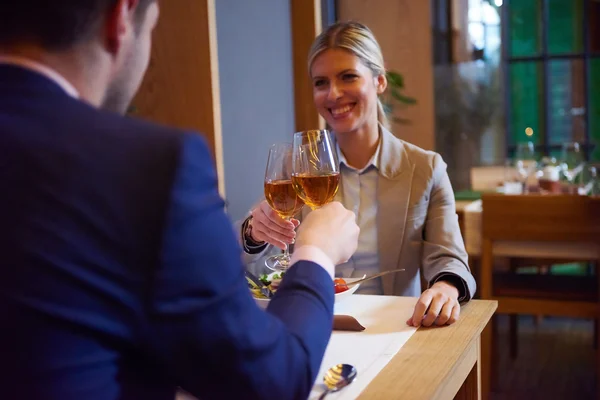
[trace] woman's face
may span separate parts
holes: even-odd
[[[311,75],[313,86],[313,98],[318,111],[336,133],[355,132],[369,126],[377,127],[377,105],[378,95],[384,92],[387,82],[384,75],[374,76],[370,69],[356,56],[350,52],[340,49],[328,49],[317,56],[311,67]]]

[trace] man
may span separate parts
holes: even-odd
[[[313,213],[298,231],[294,263],[265,314],[255,304],[245,283],[240,249],[218,193],[208,150],[200,136],[118,116],[114,111],[123,112],[138,87],[148,63],[152,34],[160,9],[154,0],[1,0],[0,5],[0,309],[0,397],[4,399],[172,399],[178,386],[200,398],[305,398],[311,389],[331,332],[333,301],[333,265],[347,260],[355,250],[358,232],[353,215],[337,203]]]

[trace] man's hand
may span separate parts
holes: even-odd
[[[332,202],[308,214],[298,229],[296,241],[296,250],[303,246],[314,246],[320,249],[330,258],[334,265],[337,265],[347,261],[354,253],[357,247],[358,238],[360,230],[356,223],[356,218],[354,213],[345,209],[341,203],[337,202]]]
[[[288,244],[293,243],[296,235],[295,228],[299,225],[299,221],[295,219],[287,221],[280,217],[268,204],[266,200],[261,202],[258,206],[251,211],[252,220],[251,221],[252,228],[250,238],[255,242],[266,242],[284,250]]]
[[[457,288],[451,284],[444,281],[438,281],[430,288],[423,292],[418,301],[415,307],[413,315],[407,322],[408,325],[416,327],[422,325],[427,327],[433,324],[440,326],[452,324],[458,320],[460,312],[460,305],[458,301],[459,292]]]

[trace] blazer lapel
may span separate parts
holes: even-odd
[[[377,191],[378,203],[377,221],[379,261],[381,272],[397,268],[403,243],[407,212],[411,194],[412,180],[414,175],[415,167],[410,161],[404,147],[403,142],[395,137],[388,131],[382,128],[382,142],[380,158],[380,174]],[[393,295],[396,276],[395,273],[382,277],[384,295]]]

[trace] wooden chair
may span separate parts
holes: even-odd
[[[539,244],[540,248],[544,246],[574,246],[579,250],[565,255],[566,259],[578,258],[596,262],[596,267],[600,258],[600,198],[569,195],[515,195],[484,194],[482,198],[482,243],[479,291],[482,299],[493,299],[498,301],[497,313],[506,314],[548,315],[600,319],[600,274],[597,269],[595,276],[571,276],[495,274],[493,270],[494,248],[500,242]],[[493,321],[491,321],[482,337],[483,363],[482,367],[483,389],[488,393],[496,374],[493,368]],[[600,350],[597,350],[598,371],[597,375],[600,379]]]

